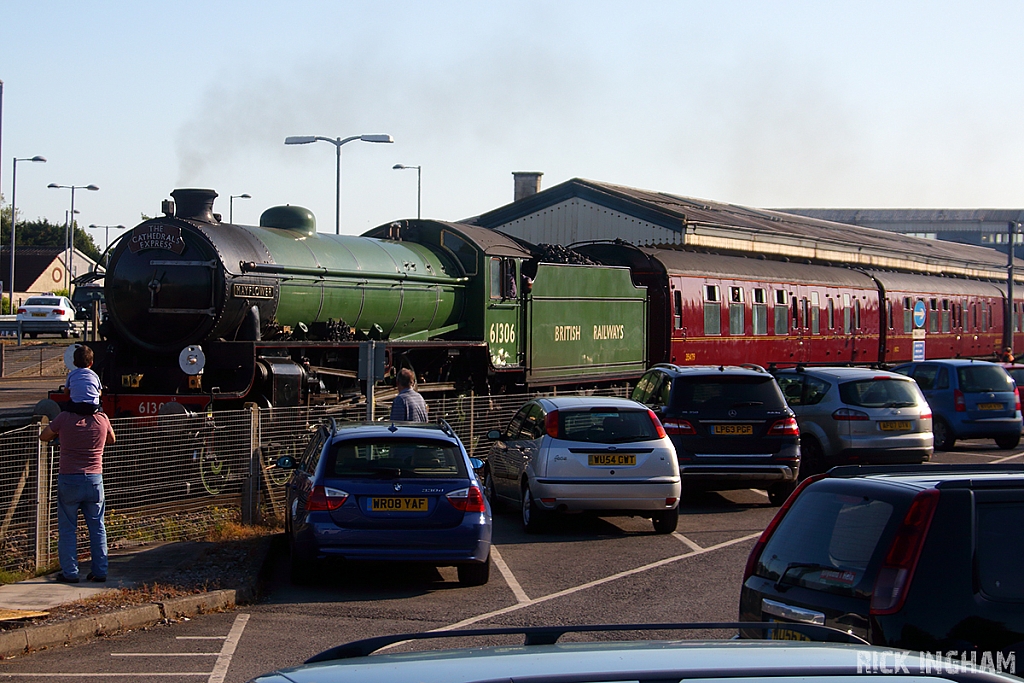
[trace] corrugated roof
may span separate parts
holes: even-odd
[[[686,246],[725,252],[753,253],[824,263],[837,263],[877,269],[893,269],[991,279],[1005,278],[1005,257],[988,248],[917,238],[876,229],[790,214],[780,211],[747,207],[575,178],[524,199],[483,214],[467,221],[494,229],[574,197],[579,197],[652,224],[680,233]],[[584,230],[578,230],[582,240]]]

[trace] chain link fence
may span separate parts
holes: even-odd
[[[202,538],[215,526],[226,521],[282,523],[284,518],[285,486],[291,473],[273,467],[281,455],[301,456],[316,425],[331,418],[339,422],[365,420],[366,405],[259,409],[255,406],[242,410],[203,414],[155,416],[111,420],[118,441],[104,450],[104,477],[108,545],[113,549],[162,541],[180,541]],[[0,572],[33,571],[51,567],[57,562],[57,473],[59,469],[59,445],[43,444],[37,439],[42,425],[32,425],[0,435]],[[427,400],[431,418],[447,420],[473,457],[483,457],[491,445],[485,433],[502,428],[529,397],[524,395],[468,396]],[[79,557],[87,556],[89,548],[84,522],[79,524]],[[605,395],[625,395],[625,389],[599,392]]]
[[[67,371],[63,361],[63,355],[67,347],[67,344],[34,344],[18,345],[3,343],[0,347],[0,377],[7,378],[27,378],[43,376],[48,377],[54,377],[66,375]]]

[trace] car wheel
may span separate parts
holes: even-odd
[[[955,445],[956,438],[947,422],[941,418],[936,417],[933,422],[934,449],[941,451],[951,451]]]
[[[654,531],[659,534],[668,534],[674,532],[678,526],[679,512],[678,507],[668,510],[655,513],[652,517]]]
[[[770,503],[774,506],[779,507],[785,502],[795,489],[795,482],[781,482],[768,487],[767,492]]]
[[[61,337],[64,339],[68,339],[70,337],[70,333],[67,331],[62,331],[61,333]]]
[[[995,438],[995,441],[998,447],[1005,450],[1017,447],[1020,441],[1020,433],[1017,434],[1000,436]]]
[[[544,525],[546,515],[546,511],[540,510],[534,505],[532,493],[529,484],[525,484],[522,493],[522,525],[524,530],[528,533],[539,533],[542,529]]]
[[[489,581],[490,561],[489,554],[487,560],[481,563],[466,564],[457,566],[457,571],[459,583],[464,586],[477,586],[484,585]]]
[[[823,449],[816,439],[812,437],[802,437],[801,444],[801,460],[799,470],[799,477],[801,480],[823,471],[825,466]]]

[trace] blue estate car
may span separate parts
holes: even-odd
[[[492,525],[491,510],[474,471],[480,461],[471,461],[457,436],[446,423],[374,423],[334,425],[319,426],[299,462],[287,455],[278,460],[277,467],[294,470],[287,488],[286,533],[290,541],[293,581],[304,584],[314,577],[319,564],[327,559],[422,562],[442,566],[456,566],[461,585],[481,585],[488,582]]]
[[[1013,380],[1001,366],[991,362],[963,359],[948,359],[908,363],[894,367],[893,371],[915,379],[932,409],[935,450],[952,450],[956,439],[993,438],[1001,449],[1014,449],[1020,441],[1022,418],[1019,392]]]

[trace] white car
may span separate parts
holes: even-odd
[[[75,313],[75,307],[67,297],[55,295],[30,296],[17,310],[16,318],[22,325],[22,331],[33,339],[41,333],[48,333],[59,334],[66,339],[71,335]]]
[[[650,517],[657,533],[671,533],[677,526],[680,476],[676,451],[657,416],[645,406],[627,399],[602,397],[553,397],[534,399],[521,408],[503,432],[491,431],[487,437],[494,440],[485,470],[485,493],[493,503],[503,502],[521,509],[523,528],[531,534],[541,530],[550,515],[585,511],[604,516],[625,515]]]

